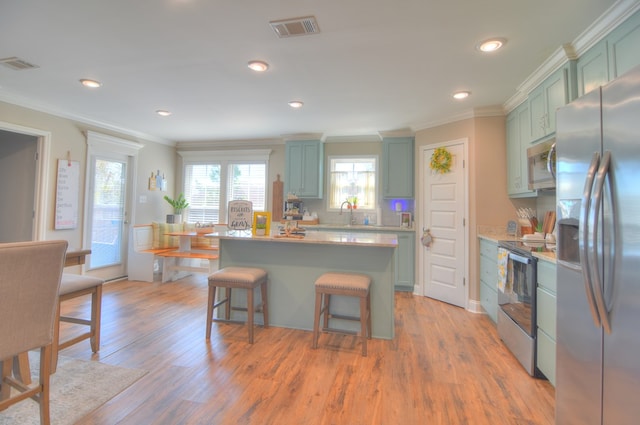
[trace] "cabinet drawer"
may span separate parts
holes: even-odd
[[[498,295],[496,290],[492,287],[488,285],[483,281],[481,281],[480,290],[481,305],[495,324],[497,321]]]
[[[556,297],[544,289],[539,287],[537,290],[537,326],[545,331],[551,338],[556,339]]]
[[[486,257],[482,256],[480,258],[480,280],[491,286],[495,291],[497,288],[497,277],[498,279],[497,260],[492,260]]]
[[[497,244],[483,239],[480,239],[480,255],[485,256],[489,258],[493,258],[496,262],[497,264],[497,252],[498,248]]]
[[[555,387],[556,383],[556,342],[552,339],[542,330],[538,329],[537,336],[537,366],[546,376],[551,384]]]
[[[553,294],[557,293],[557,288],[556,265],[554,264],[543,260],[539,260],[537,264],[537,278],[538,286],[543,287]]]

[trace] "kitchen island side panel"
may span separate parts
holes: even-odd
[[[269,313],[269,325],[312,331],[315,294],[314,282],[321,274],[330,271],[354,272],[368,274],[372,279],[371,291],[372,337],[392,340],[394,336],[394,284],[396,247],[358,246],[277,242],[251,239],[220,239],[219,264],[220,268],[230,266],[260,267],[268,271],[269,276],[268,291]],[[332,296],[332,313],[354,316],[359,316],[359,303],[357,298]],[[336,320],[329,326],[355,330],[359,330],[359,324],[356,322]],[[233,295],[233,305],[242,303],[241,299],[245,298],[244,294]]]

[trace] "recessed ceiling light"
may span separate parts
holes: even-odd
[[[471,93],[470,91],[457,91],[459,92],[455,92],[453,95],[454,98],[460,100],[467,98]]]
[[[159,115],[164,117],[169,116],[172,114],[170,111],[164,110],[156,110],[156,113]]]
[[[502,38],[494,38],[492,39],[486,40],[481,43],[477,46],[478,50],[486,53],[493,52],[501,48],[506,43],[506,39]]]
[[[300,108],[305,104],[301,101],[291,101],[287,103],[289,104],[289,106],[293,108]]]
[[[248,63],[248,67],[254,71],[259,72],[263,72],[267,70],[269,66],[266,62],[262,61],[251,61]]]
[[[91,88],[98,88],[103,84],[95,80],[85,79],[81,79],[80,81],[83,86]]]

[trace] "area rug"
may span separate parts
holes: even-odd
[[[147,371],[136,369],[131,369],[109,365],[93,361],[85,361],[59,356],[58,364],[56,373],[51,376],[50,401],[51,425],[71,425],[121,392],[143,376]],[[0,412],[0,425],[39,425],[39,406],[35,401],[28,399]],[[39,352],[30,352],[29,356],[33,382],[38,381]]]

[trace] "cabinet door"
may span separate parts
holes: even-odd
[[[577,64],[578,95],[581,96],[609,82],[607,50],[607,45],[604,39],[590,49],[578,59]]]
[[[638,12],[618,27],[607,37],[608,47],[608,58],[610,79],[612,80],[617,78],[632,68],[640,63],[640,55],[639,51],[640,41],[640,12]]]
[[[556,132],[556,113],[557,109],[565,105],[569,102],[568,89],[568,67],[563,67],[547,79],[544,86],[546,105],[545,136]]]
[[[412,138],[387,138],[383,139],[382,179],[383,188],[382,192],[384,198],[414,198],[414,139]]]
[[[546,132],[546,111],[545,88],[541,85],[528,95],[530,118],[530,128],[529,141],[535,141],[545,136]]]
[[[302,171],[303,165],[302,160],[303,156],[302,154],[303,150],[301,142],[287,142],[286,147],[286,161],[285,178],[286,192],[298,195],[302,188]]]
[[[397,276],[395,286],[396,290],[413,292],[414,288],[415,247],[415,234],[406,232],[399,232],[397,235],[398,241],[396,269],[396,274]]]
[[[507,187],[507,193],[510,195],[516,194],[520,192],[522,188],[522,174],[520,157],[521,151],[520,145],[519,110],[515,109],[507,118],[506,125],[506,145]]]
[[[299,196],[306,198],[322,198],[322,178],[323,152],[321,142],[305,142],[303,145],[302,161],[303,165],[302,176],[302,188]]]
[[[569,100],[568,91],[568,73],[569,67],[565,66],[552,74],[537,88],[528,96],[530,112],[530,137],[529,141],[533,142],[545,137],[555,132],[556,123],[555,113],[558,108],[567,104]]]

